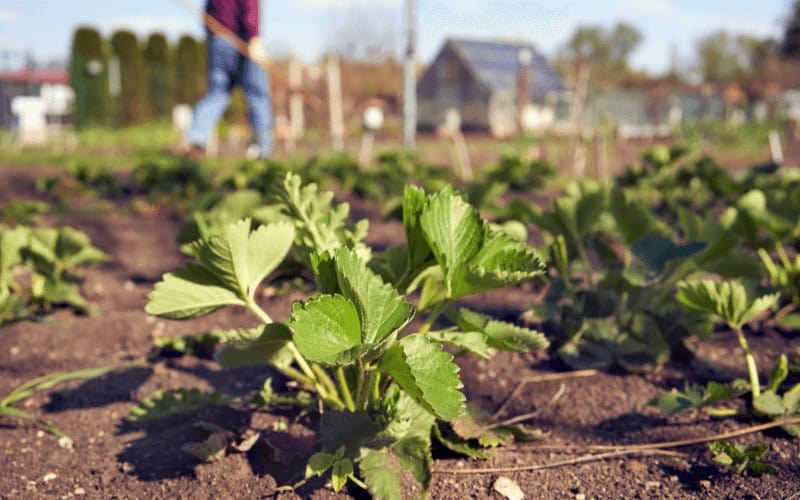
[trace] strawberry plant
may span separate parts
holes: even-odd
[[[681,308],[674,298],[675,285],[703,269],[727,276],[737,276],[752,273],[751,256],[738,248],[739,237],[736,231],[737,212],[733,211],[721,222],[713,218],[700,217],[686,210],[678,210],[680,233],[653,215],[648,206],[629,190],[603,187],[592,183],[569,185],[565,195],[553,201],[549,211],[530,209],[528,219],[546,232],[549,238],[553,274],[545,303],[532,311],[533,315],[544,320],[557,319],[561,329],[559,354],[566,363],[575,368],[604,368],[615,366],[637,370],[662,364],[671,356],[687,358],[692,355],[684,342],[689,336],[707,334],[707,321],[698,314]]]
[[[89,305],[80,292],[81,274],[84,266],[105,262],[109,257],[92,245],[87,235],[68,226],[57,228],[34,228],[26,226],[9,227],[0,225],[0,323],[17,320],[38,312],[43,312],[56,305],[66,305],[82,313],[90,312]]]
[[[465,417],[465,402],[458,367],[444,345],[488,358],[491,348],[522,351],[547,345],[542,334],[454,306],[456,300],[467,295],[509,286],[541,274],[544,265],[529,247],[493,229],[468,202],[448,188],[431,195],[419,188],[406,187],[402,211],[408,246],[389,250],[371,262],[372,251],[360,241],[366,227],[357,224],[355,231],[345,223],[346,208],[329,209],[330,196],[319,196],[314,185],[302,186],[298,178],[288,175],[278,192],[288,221],[267,223],[254,229],[249,218],[229,225],[216,235],[198,240],[187,247],[195,261],[165,275],[152,292],[146,310],[150,314],[179,319],[201,316],[224,306],[240,306],[250,311],[259,324],[250,330],[218,334],[222,341],[215,358],[224,366],[264,363],[299,383],[303,391],[320,402],[319,451],[309,458],[305,478],[330,474],[335,491],[351,481],[381,498],[424,495],[431,479],[431,439],[448,431],[441,425]],[[290,318],[278,323],[258,304],[256,291],[260,283],[277,268],[293,247],[314,272],[318,293],[293,305]],[[454,439],[443,438],[453,449],[470,450],[469,440],[486,433],[481,447],[499,446],[511,432],[484,426],[479,434],[453,426]],[[190,400],[183,396],[160,398],[137,413],[138,420],[185,401],[220,400],[195,393]],[[258,398],[264,405],[282,401],[266,384]],[[406,294],[420,290],[417,308]],[[454,326],[438,328],[445,317],[453,319]]]

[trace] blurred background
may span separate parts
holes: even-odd
[[[559,143],[584,142],[589,153],[608,155],[613,168],[636,156],[639,142],[685,140],[737,143],[736,157],[750,162],[765,154],[769,131],[778,131],[787,155],[791,155],[800,116],[800,2],[788,0],[697,2],[685,0],[574,0],[567,2],[524,0],[285,0],[261,2],[262,32],[269,53],[278,156],[330,149],[362,149],[365,133],[380,147],[438,147],[456,132],[466,138],[467,154],[493,156],[510,141],[555,161],[574,161],[574,152],[560,154]],[[136,2],[37,0],[0,0],[0,126],[4,151],[60,151],[82,147],[111,148],[122,154],[146,148],[171,148],[178,143],[192,107],[205,90],[205,35],[201,19],[203,0],[143,0]],[[214,141],[212,156],[240,156],[249,141],[244,96],[237,92]],[[379,125],[365,123],[366,110],[381,110]],[[411,67],[411,88],[403,82]]]

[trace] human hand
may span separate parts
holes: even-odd
[[[250,39],[248,43],[248,57],[257,63],[261,65],[266,64],[267,60],[267,54],[260,36],[255,36]]]

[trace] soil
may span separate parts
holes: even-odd
[[[314,450],[314,433],[305,419],[296,420],[292,414],[212,408],[192,416],[136,426],[124,420],[134,403],[160,389],[193,387],[239,394],[257,389],[266,376],[276,376],[263,369],[222,370],[212,362],[190,358],[168,358],[144,365],[119,369],[94,380],[68,383],[29,398],[20,406],[63,429],[72,439],[71,446],[27,421],[3,419],[0,423],[0,498],[323,498],[364,496],[355,489],[336,495],[322,481],[314,482],[294,492],[277,492],[276,487],[296,481],[303,472],[302,461],[292,458]],[[431,495],[432,499],[503,498],[492,487],[501,475],[514,481],[529,498],[790,498],[800,496],[800,442],[776,430],[734,439],[737,444],[769,443],[766,460],[780,468],[778,473],[755,478],[733,474],[715,463],[705,444],[677,448],[674,455],[627,455],[531,471],[467,473],[467,469],[520,467],[552,464],[584,456],[590,445],[624,445],[709,436],[754,424],[745,420],[715,419],[698,412],[667,418],[646,403],[657,393],[692,381],[745,376],[734,337],[721,332],[713,342],[697,344],[700,364],[670,364],[652,374],[606,373],[525,384],[506,405],[502,417],[538,412],[527,424],[545,432],[541,440],[501,448],[493,459],[478,461],[436,450]],[[68,211],[45,222],[72,225],[88,233],[94,244],[113,256],[111,262],[87,271],[81,290],[101,313],[83,317],[61,309],[36,322],[20,322],[0,327],[0,394],[4,395],[27,380],[52,372],[123,364],[147,354],[156,336],[177,336],[211,329],[253,325],[253,319],[237,310],[226,309],[199,320],[184,322],[167,321],[144,314],[145,298],[162,275],[185,261],[174,240],[182,218],[167,211],[132,212],[127,203],[114,203],[77,197]],[[526,377],[567,372],[550,353],[498,354],[490,361],[469,357],[459,359],[468,401],[491,413],[496,411]],[[211,422],[236,432],[259,431],[279,450],[284,463],[276,462],[274,452],[260,445],[245,453],[233,453],[214,463],[200,464],[181,448],[184,443],[203,439],[194,423]],[[522,286],[471,300],[470,305],[514,321],[537,299],[530,287]],[[35,178],[60,171],[2,166],[0,170],[0,204],[19,198],[36,199]],[[751,342],[762,368],[770,365],[778,355],[800,346],[798,338],[777,330],[752,332]],[[354,211],[371,219],[370,244],[396,243],[399,226],[381,220],[379,208],[361,204]],[[265,309],[275,318],[287,317],[292,302],[304,295],[301,291],[262,297]]]

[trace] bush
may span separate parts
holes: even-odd
[[[105,126],[109,124],[110,118],[111,103],[109,89],[109,82],[108,61],[100,34],[96,29],[89,27],[81,27],[75,31],[72,43],[70,69],[70,82],[75,94],[74,111],[74,120],[76,128],[81,129],[91,125]]]
[[[111,39],[112,51],[119,61],[120,81],[121,88],[117,106],[117,125],[128,125],[137,123],[146,118],[148,109],[147,100],[147,89],[144,68],[144,63],[138,40],[135,34],[126,30],[119,30],[114,33]]]

